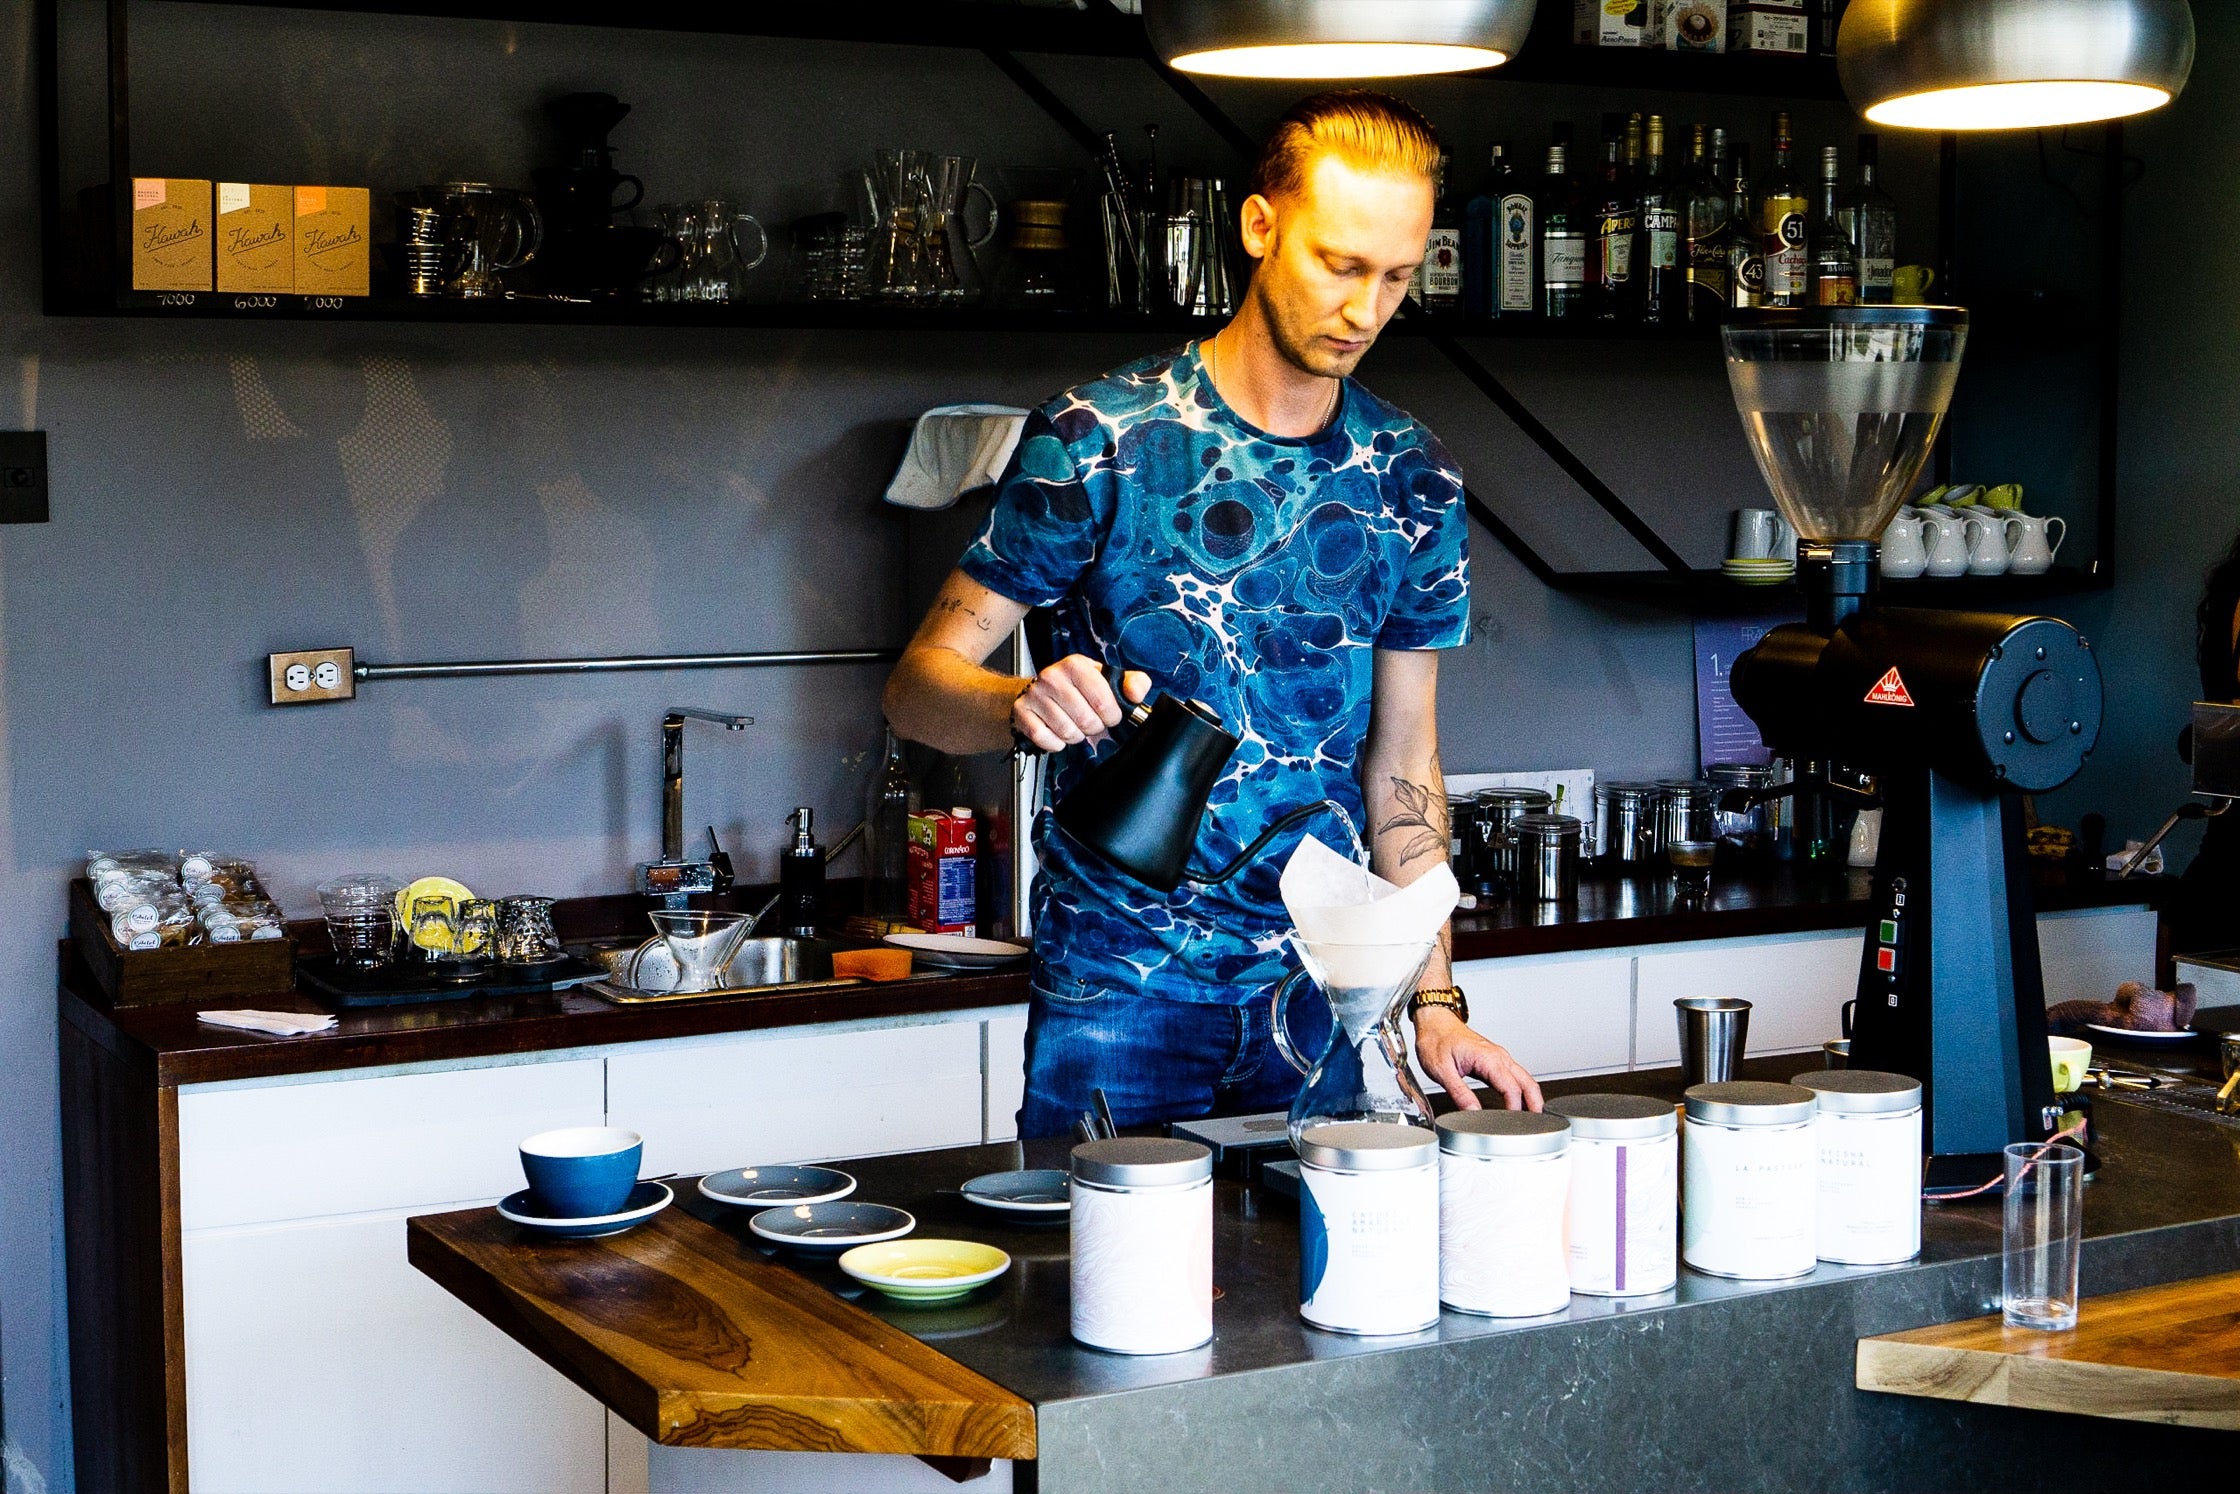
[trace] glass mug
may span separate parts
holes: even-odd
[[[646,297],[652,301],[685,304],[729,304],[739,294],[742,276],[761,265],[769,252],[769,237],[758,220],[718,198],[665,206],[657,210],[661,228],[674,250],[675,266],[647,282]],[[754,248],[750,255],[743,244],[750,235]]]

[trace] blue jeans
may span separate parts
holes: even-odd
[[[1120,988],[1069,981],[1064,993],[1051,990],[1038,975],[1031,988],[1024,1102],[1018,1122],[1022,1138],[1066,1135],[1101,1087],[1119,1126],[1132,1126],[1221,1114],[1244,1114],[1289,1108],[1304,1080],[1276,1048],[1270,1032],[1270,989],[1236,1004],[1169,1001]],[[1327,1045],[1332,1026],[1329,1008],[1310,984],[1291,1001],[1291,1036],[1311,1062]]]

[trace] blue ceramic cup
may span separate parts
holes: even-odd
[[[610,1127],[575,1127],[539,1133],[519,1143],[522,1168],[537,1202],[556,1217],[574,1219],[602,1217],[620,1211],[636,1185],[642,1154],[642,1139],[636,1132]]]

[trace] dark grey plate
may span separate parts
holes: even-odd
[[[841,1201],[768,1208],[749,1219],[749,1229],[757,1236],[772,1243],[807,1254],[835,1256],[855,1246],[899,1238],[913,1232],[916,1221],[907,1211],[882,1204]]]
[[[1058,1169],[1037,1169],[986,1174],[965,1182],[960,1191],[967,1200],[985,1207],[1006,1212],[1044,1214],[1070,1211],[1070,1181],[1068,1172]]]

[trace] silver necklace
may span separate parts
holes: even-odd
[[[1335,414],[1342,385],[1342,379],[1334,379],[1328,401],[1314,428],[1318,432],[1326,427]],[[1210,338],[1202,343],[1208,380],[1213,383],[1218,393],[1218,354],[1215,340]]]

